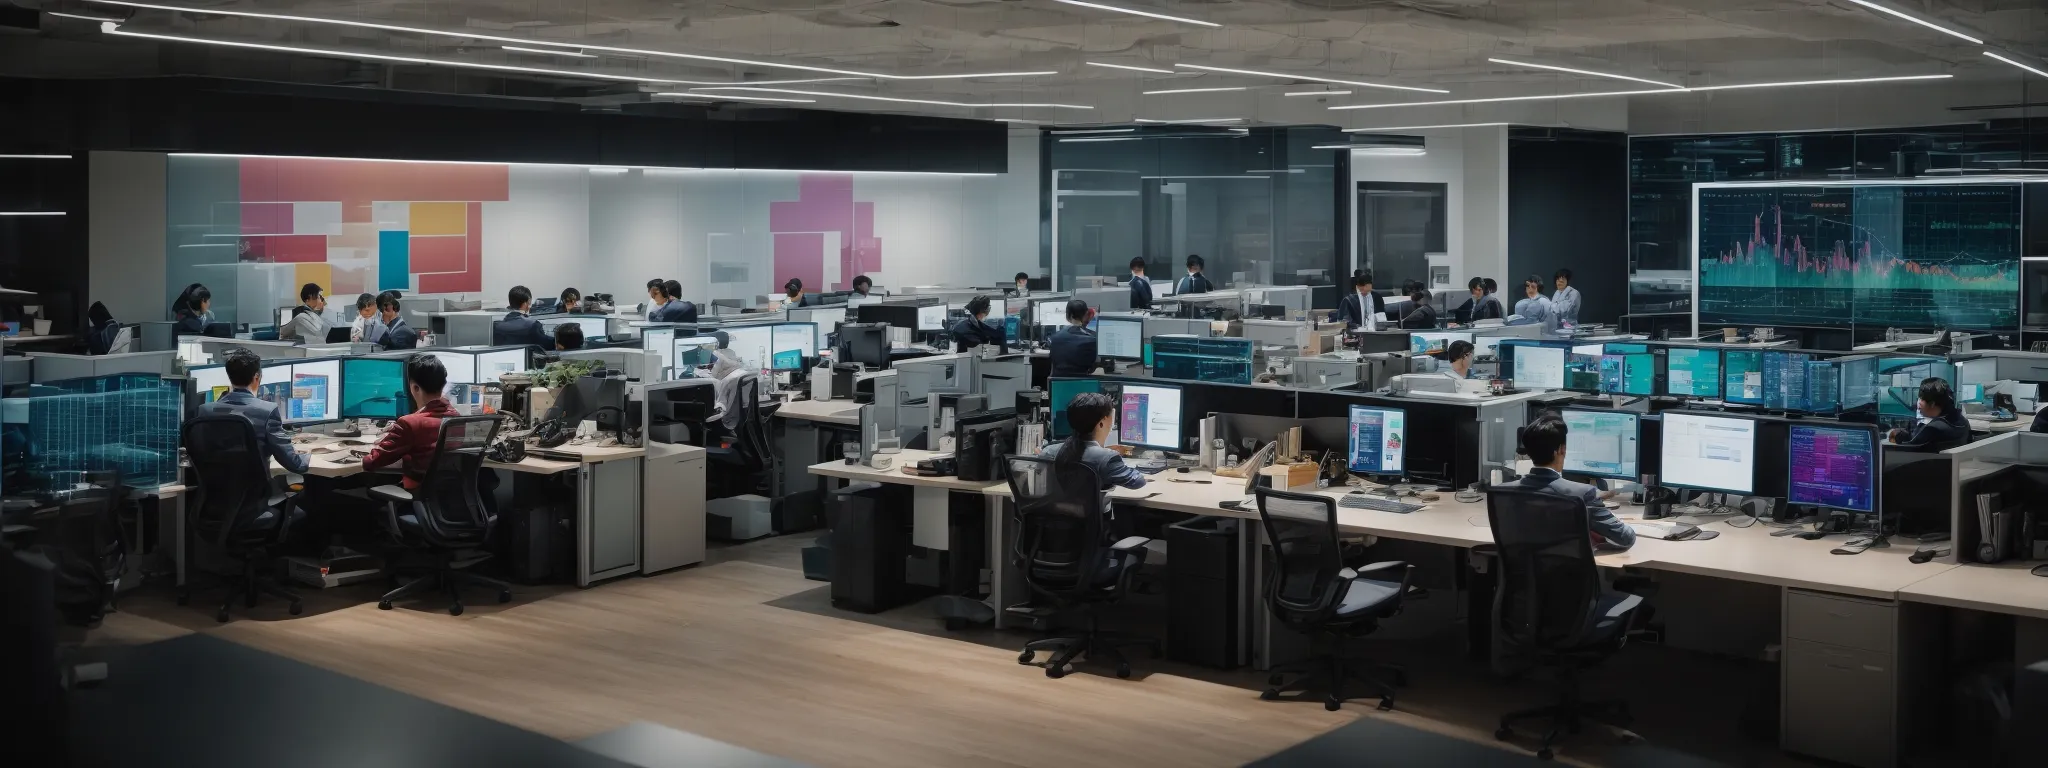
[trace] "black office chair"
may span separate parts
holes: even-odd
[[[1379,562],[1354,570],[1343,565],[1335,500],[1327,496],[1284,492],[1261,487],[1253,491],[1268,543],[1265,573],[1267,606],[1277,623],[1311,637],[1313,654],[1307,660],[1273,667],[1262,700],[1278,700],[1281,694],[1319,687],[1325,690],[1324,709],[1336,712],[1346,700],[1365,694],[1351,693],[1350,683],[1361,683],[1380,697],[1379,710],[1392,710],[1395,687],[1406,684],[1406,670],[1398,665],[1366,662],[1345,656],[1347,641],[1375,632],[1379,621],[1399,613],[1409,589],[1412,566],[1402,561]]]
[[[259,592],[288,600],[290,615],[303,613],[301,599],[275,582],[274,551],[288,540],[292,523],[300,514],[293,495],[272,490],[268,458],[260,446],[255,426],[248,421],[233,414],[198,415],[183,426],[182,438],[196,481],[188,500],[187,527],[195,540],[208,543],[229,559],[240,562],[239,573],[222,576],[231,587],[215,616],[217,622],[225,622],[237,594],[243,596],[246,607],[255,607]],[[189,584],[177,590],[177,604],[187,605],[192,591]]]
[[[715,474],[716,487],[711,498],[724,498],[748,493],[765,487],[776,463],[776,447],[767,435],[773,434],[768,422],[780,408],[780,403],[763,404],[758,395],[760,376],[748,374],[732,385],[740,388],[741,417],[734,431],[732,445],[707,448],[707,460],[712,465],[736,471]]]
[[[501,422],[497,416],[469,416],[442,419],[437,447],[420,488],[412,492],[394,484],[369,489],[370,497],[385,504],[384,529],[405,551],[386,565],[389,572],[424,571],[422,575],[384,594],[377,607],[389,611],[394,601],[439,584],[448,591],[451,615],[461,615],[460,586],[469,585],[496,588],[500,604],[511,601],[509,584],[465,570],[490,556],[479,550],[487,544],[495,521],[481,499],[478,483],[486,452]]]
[[[1553,722],[1536,755],[1543,760],[1554,758],[1552,747],[1562,732],[1577,732],[1584,721],[1606,716],[1627,721],[1627,703],[1616,700],[1582,701],[1579,674],[1622,649],[1642,597],[1605,591],[1595,559],[1585,502],[1526,488],[1496,485],[1488,489],[1488,515],[1500,562],[1492,618],[1498,643],[1507,665],[1555,668],[1557,672],[1557,703],[1502,716],[1496,738],[1511,739],[1516,722],[1544,719]],[[1637,737],[1611,723],[1626,743]]]
[[[1113,662],[1118,678],[1129,678],[1132,669],[1120,648],[1137,645],[1146,646],[1155,659],[1161,654],[1160,642],[1154,639],[1100,630],[1093,606],[1120,600],[1128,591],[1132,575],[1145,560],[1147,538],[1132,536],[1105,547],[1104,498],[1100,478],[1083,463],[1060,464],[1052,459],[1011,455],[1004,459],[1014,504],[1015,537],[1011,556],[1031,591],[1053,603],[1053,620],[1075,612],[1086,617],[1086,630],[1078,634],[1057,634],[1027,643],[1017,662],[1031,665],[1038,650],[1054,652],[1046,667],[1047,677],[1062,678],[1078,655]]]

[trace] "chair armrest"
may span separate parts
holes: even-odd
[[[409,503],[414,500],[412,494],[402,486],[394,485],[384,485],[370,488],[367,493],[374,498],[388,502]]]
[[[1130,552],[1144,547],[1151,539],[1139,536],[1130,536],[1122,539],[1111,546],[1112,550],[1120,552]]]
[[[1617,619],[1637,609],[1643,603],[1643,598],[1639,595],[1630,594],[1622,600],[1613,605],[1603,617],[1609,619]]]

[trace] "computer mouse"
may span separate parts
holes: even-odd
[[[1190,472],[1190,468],[1184,466],[1176,469],[1177,473],[1182,473],[1184,474]]]

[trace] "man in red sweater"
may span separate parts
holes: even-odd
[[[443,394],[448,374],[440,360],[429,354],[415,354],[406,363],[407,391],[418,410],[399,418],[375,447],[361,461],[366,470],[376,470],[398,463],[403,471],[403,488],[417,490],[430,465],[438,444],[441,420],[457,415]]]

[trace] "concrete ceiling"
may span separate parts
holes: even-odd
[[[1768,89],[1771,109],[1815,105],[1840,114],[1859,104],[1909,100],[1933,117],[1958,104],[2024,100],[2027,80],[2048,87],[2048,80],[1982,55],[1989,49],[2048,70],[2048,3],[2043,0],[1873,0],[1985,40],[1981,46],[1846,0],[1106,0],[1103,4],[1209,21],[1212,27],[1041,0],[151,0],[179,11],[89,0],[11,0],[47,12],[122,18],[119,30],[141,34],[614,76],[608,80],[523,71],[457,70],[474,83],[502,77],[556,85],[548,96],[603,104],[705,86],[638,82],[634,78],[730,83],[843,76],[801,69],[585,48],[591,58],[503,50],[509,42],[461,35],[527,39],[544,48],[575,45],[729,58],[879,75],[827,82],[753,86],[813,92],[705,91],[758,98],[809,99],[809,108],[902,112],[1065,125],[1235,117],[1254,123],[1378,127],[1490,121],[1628,129],[1630,111],[1678,126],[1712,123],[1715,103],[1739,107],[1753,90],[1693,91],[1614,97],[1346,110],[1328,107],[1654,89],[1656,85],[1491,62],[1495,58],[1610,73],[1692,87],[1802,80],[1951,75],[1943,81]],[[38,38],[65,56],[0,56],[0,71],[49,71],[60,59],[182,61],[204,56],[211,74],[318,80],[334,70],[292,60],[338,58],[105,34],[98,22],[45,15]],[[459,33],[444,35],[234,14],[287,15]],[[897,79],[988,72],[1052,72],[1041,76]],[[1444,90],[1434,93],[1323,83],[1314,78]],[[1188,65],[1297,75],[1289,78],[1199,70]],[[442,69],[373,59],[373,69]],[[1147,95],[1146,91],[1202,88],[1245,90]],[[941,101],[961,106],[855,99],[850,96]],[[1168,70],[1170,75],[1096,66],[1090,62]],[[1925,121],[1893,110],[1869,119]],[[1287,96],[1349,89],[1348,95]],[[987,104],[1074,105],[1080,109]],[[1965,119],[2010,115],[1970,113]]]

